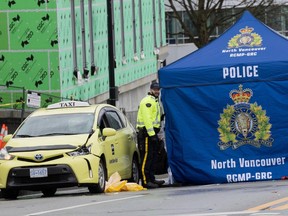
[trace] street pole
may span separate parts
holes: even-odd
[[[116,103],[116,100],[118,95],[118,91],[115,85],[115,70],[116,65],[114,57],[114,41],[113,32],[114,28],[112,10],[112,1],[114,0],[107,0],[107,21],[108,39],[107,37],[108,43],[108,50],[109,66],[108,64],[109,72],[109,95],[108,104],[114,105],[115,107]]]
[[[22,105],[21,118],[21,124],[24,120],[25,108],[25,89],[23,86],[22,91],[22,99],[23,97],[22,101]]]

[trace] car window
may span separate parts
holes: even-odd
[[[15,137],[28,137],[40,136],[63,135],[68,135],[81,134],[90,133],[93,127],[94,117],[94,113],[73,113],[71,114],[60,114],[54,115],[36,116],[26,119],[17,132],[16,131]]]
[[[102,132],[105,127],[108,127],[107,119],[104,113],[101,117],[99,124],[99,127],[102,134]]]
[[[125,116],[123,112],[117,112],[123,124],[123,127],[126,127],[127,125],[127,121]]]
[[[107,119],[109,126],[110,127],[116,129],[114,130],[118,130],[122,128],[123,128],[123,123],[120,118],[118,114],[116,113],[118,112],[112,111],[107,111],[106,114]]]

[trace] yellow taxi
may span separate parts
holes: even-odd
[[[139,183],[139,169],[140,159],[135,130],[124,114],[115,107],[107,104],[90,105],[86,102],[74,101],[64,101],[59,103],[50,105],[46,108],[42,108],[35,111],[26,118],[13,135],[8,135],[4,137],[4,141],[8,143],[0,151],[0,187],[3,197],[7,199],[16,199],[20,190],[31,190],[42,191],[44,196],[53,196],[59,188],[77,186],[81,186],[88,187],[89,192],[94,193],[102,193],[105,189],[106,182],[113,173],[118,172],[122,179],[126,179],[132,182]]]

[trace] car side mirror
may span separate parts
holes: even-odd
[[[116,134],[116,130],[112,128],[104,128],[102,134],[104,137],[114,136]]]

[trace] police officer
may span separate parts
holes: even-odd
[[[158,152],[158,148],[159,142],[157,134],[160,130],[160,106],[158,101],[158,97],[160,92],[160,88],[158,82],[153,82],[150,86],[150,91],[147,96],[142,99],[139,106],[137,117],[137,124],[136,126],[138,130],[138,143],[140,151],[142,164],[141,168],[142,174],[142,183],[144,187],[149,188],[156,188],[165,183],[165,181],[161,180],[156,180],[154,173],[156,159]]]

